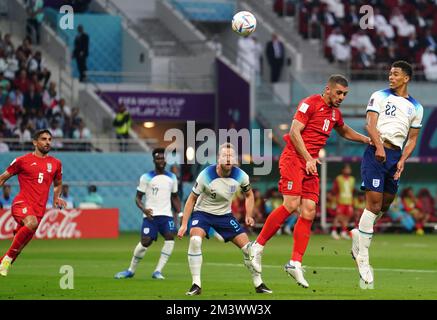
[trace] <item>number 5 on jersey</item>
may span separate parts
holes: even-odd
[[[44,174],[45,173],[39,173],[38,178],[38,183],[41,184],[43,182]]]

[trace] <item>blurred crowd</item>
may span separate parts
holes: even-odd
[[[22,150],[26,145],[31,143],[33,131],[47,128],[53,133],[53,148],[62,149],[67,147],[60,141],[56,141],[56,138],[91,139],[91,133],[80,116],[78,108],[72,108],[66,104],[66,100],[59,94],[56,83],[51,80],[51,72],[48,68],[40,50],[34,50],[30,37],[26,37],[17,47],[12,43],[10,34],[0,35],[0,133],[1,151],[6,152],[10,150]],[[2,138],[14,138],[19,139],[19,143],[1,142]]]
[[[437,57],[436,53],[437,39],[437,6],[435,0],[373,0],[369,1],[353,0],[305,0],[298,7],[295,1],[283,0],[276,0],[273,9],[280,15],[294,15],[298,17],[298,31],[305,39],[319,39],[323,41],[325,57],[330,61],[348,63],[353,70],[363,71],[368,70],[384,70],[395,60],[406,60],[412,63],[417,71],[422,71],[422,77],[429,81],[437,81]],[[367,10],[360,13],[360,8],[364,5],[371,5],[373,12],[373,17],[365,17]],[[356,77],[367,78],[375,77],[371,73],[359,72]]]

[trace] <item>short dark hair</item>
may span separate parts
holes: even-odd
[[[33,140],[35,140],[35,141],[39,139],[39,138],[42,134],[46,133],[50,135],[52,138],[52,132],[51,134],[50,130],[46,129],[41,129],[43,130],[39,130],[34,133]]]
[[[91,192],[97,192],[97,187],[95,185],[91,185],[88,187],[88,191]]]
[[[328,84],[339,84],[345,87],[348,87],[348,81],[345,76],[344,76],[340,74],[334,74],[330,76],[328,80]]]
[[[163,148],[155,148],[152,152],[153,159],[156,159],[156,156],[159,154],[163,154],[165,153],[165,149]]]
[[[394,68],[398,68],[402,69],[403,72],[408,75],[410,79],[412,79],[413,73],[413,68],[411,64],[406,61],[402,60],[398,60],[393,63],[391,67]]]

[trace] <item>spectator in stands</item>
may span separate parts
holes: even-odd
[[[341,0],[321,0],[321,2],[326,3],[328,11],[334,14],[335,18],[338,19],[343,20],[345,16],[345,10],[344,5]]]
[[[410,232],[414,229],[415,223],[414,219],[413,218],[409,213],[405,211],[403,205],[398,196],[396,196],[392,204],[389,209],[388,214],[388,215],[393,222],[397,222],[401,224],[402,227],[406,230]]]
[[[270,68],[271,78],[270,76],[271,83],[275,83],[280,80],[281,72],[284,64],[285,56],[285,51],[284,44],[278,38],[277,34],[273,33],[271,41],[268,42],[266,46],[266,55]]]
[[[308,21],[309,34],[309,38],[312,39],[320,39],[321,37],[321,23],[323,20],[323,15],[321,11],[319,6],[315,6],[311,8],[311,9]]]
[[[4,53],[4,51],[1,47],[0,49],[0,73],[1,71],[4,75],[4,73],[7,69],[7,66],[6,57]]]
[[[37,111],[41,109],[42,111],[42,99],[41,94],[35,91],[35,86],[32,82],[29,85],[29,91],[24,94],[23,105],[25,112],[25,113],[30,115],[33,114],[37,114]]]
[[[428,47],[423,54],[421,60],[422,65],[423,65],[425,77],[428,81],[437,81],[437,56],[433,47]]]
[[[40,27],[43,21],[44,17],[44,0],[26,0],[26,7],[28,16],[27,21],[26,29],[27,35],[31,37],[34,31],[36,35],[36,42],[39,46],[40,42]]]
[[[24,93],[28,91],[29,90],[30,80],[28,79],[28,75],[26,70],[25,69],[21,69],[19,73],[19,76],[13,81],[15,88],[21,89],[19,90]]]
[[[411,33],[415,33],[416,31],[414,25],[410,24],[405,18],[401,11],[398,7],[394,7],[392,15],[390,18],[390,24],[397,28],[396,29],[396,30],[399,37],[409,37]]]
[[[20,89],[18,87],[17,89],[13,90],[10,91],[9,96],[11,103],[15,106],[22,112],[24,111],[24,96]]]
[[[32,122],[32,126],[36,131],[45,129],[49,127],[49,124],[47,118],[45,117],[43,109],[42,110],[41,108],[36,111],[36,117],[33,118]]]
[[[79,73],[79,78],[80,82],[84,82],[86,79],[87,63],[87,59],[89,52],[89,38],[88,34],[86,34],[82,25],[78,25],[78,34],[74,41],[74,45],[73,58],[76,59],[77,66]]]
[[[72,126],[75,127],[72,136],[73,139],[88,140],[92,138],[92,136],[91,132],[85,125],[84,121],[80,118],[77,124]],[[78,149],[84,151],[89,151],[91,147],[91,146],[90,142],[85,141],[83,142],[78,143]]]
[[[388,23],[387,19],[385,17],[381,12],[380,8],[376,8],[374,12],[375,16],[374,17],[374,24],[375,28],[378,33],[381,32],[386,38],[391,40],[394,39],[395,35],[394,29],[392,25]]]
[[[255,67],[258,63],[257,45],[252,36],[246,37],[240,37],[237,44],[238,48],[237,65],[241,73],[245,75],[247,78],[251,79],[255,77],[257,68]]]
[[[65,116],[66,117],[71,117],[71,113],[72,113],[71,109],[67,104],[66,106],[66,102],[64,98],[60,98],[59,101],[58,105],[55,106],[53,110],[53,112],[54,114],[59,113]]]
[[[132,122],[130,114],[125,105],[122,103],[118,105],[118,110],[113,121],[113,126],[115,127],[116,137],[119,141],[119,147],[121,153],[127,151],[128,144],[127,144],[126,140],[129,139],[129,132],[131,128]]]
[[[32,140],[32,137],[31,132],[29,128],[30,126],[28,122],[26,122],[22,121],[20,125],[13,133],[14,137],[19,139],[19,142],[22,144],[33,141]]]
[[[63,143],[58,139],[63,139],[64,137],[63,131],[62,130],[57,120],[53,120],[51,123],[50,131],[52,134],[52,147],[56,149],[62,149],[63,147]]]
[[[253,216],[256,222],[259,223],[264,223],[265,219],[266,219],[265,207],[265,203],[260,191],[258,189],[254,189],[254,209]]]
[[[333,31],[328,37],[327,40],[327,45],[331,48],[334,60],[337,62],[346,62],[350,60],[351,56],[351,50],[350,45],[346,43],[346,39],[344,35],[342,34],[341,29],[337,27]]]
[[[430,30],[429,28],[425,30],[425,33],[421,41],[421,47],[424,48],[433,47],[431,48],[437,49],[437,37],[435,36],[433,36],[431,29]]]
[[[34,89],[38,94],[42,95],[44,89],[40,82],[36,73],[34,73],[29,75],[30,77],[30,84],[31,82],[34,86]]]
[[[12,205],[13,196],[11,194],[11,186],[8,184],[4,184],[2,194],[0,198],[0,208],[6,209],[10,209]]]
[[[10,151],[8,144],[1,140],[4,138],[4,134],[3,131],[0,131],[0,153],[6,153]]]
[[[357,9],[356,5],[352,4],[351,4],[348,11],[345,15],[344,21],[346,25],[348,25],[349,28],[347,29],[351,29],[354,27],[358,27],[360,22],[360,17],[357,11]]]
[[[352,35],[351,41],[350,45],[358,50],[364,52],[372,61],[376,50],[370,38],[365,32],[364,30],[360,29],[360,30]]]
[[[27,69],[29,73],[36,73],[39,81],[44,80],[43,84],[43,88],[46,88],[49,80],[51,76],[51,72],[48,69],[43,58],[42,57],[41,51],[36,51],[32,58],[28,61]]]
[[[11,38],[10,34],[5,34],[3,38],[2,45],[2,47],[4,51],[5,56],[8,56],[14,53],[15,49],[13,48],[15,48],[11,40]]]
[[[1,108],[1,113],[0,113],[4,122],[8,128],[12,131],[16,128],[19,115],[20,111],[17,107],[12,104],[9,95],[7,95],[6,98],[5,102]]]
[[[88,195],[85,197],[84,202],[87,203],[92,203],[99,207],[102,207],[104,202],[102,196],[97,193],[97,187],[94,185],[90,185],[88,188]]]
[[[52,115],[53,111],[53,110],[57,105],[59,100],[59,96],[56,89],[56,83],[52,81],[49,85],[49,88],[45,90],[44,91],[42,99],[43,107],[46,113],[50,116]]]
[[[254,35],[252,35],[252,39],[254,43],[254,51],[253,55],[254,55],[253,59],[254,65],[254,70],[256,78],[256,83],[258,86],[261,82],[262,69],[263,61],[263,48],[257,37]]]
[[[0,94],[1,98],[0,101],[0,105],[2,105],[8,94],[10,87],[10,83],[8,79],[4,78],[4,73],[0,71]]]
[[[219,40],[218,34],[214,34],[211,38],[210,40],[211,46],[212,44],[213,49],[216,53],[217,54],[221,54],[222,52],[222,45]]]
[[[420,235],[424,235],[424,224],[427,220],[430,217],[423,213],[419,205],[417,198],[415,197],[413,189],[409,187],[403,190],[401,194],[401,200],[404,210],[412,216],[416,222],[416,234]]]
[[[19,60],[23,60],[23,62],[27,63],[31,56],[33,51],[32,49],[32,45],[31,38],[29,37],[25,37],[22,42],[20,46],[17,48],[16,53],[18,57],[19,55]]]
[[[67,209],[71,209],[75,208],[74,197],[70,195],[69,190],[69,185],[67,184],[63,184],[62,187],[61,195],[62,199],[66,201],[67,204],[65,208]]]
[[[425,188],[424,188],[420,190],[419,191],[417,196],[419,204],[418,205],[421,209],[422,211],[425,215],[427,220],[432,217],[435,218],[436,209],[435,208],[435,202],[429,190]]]

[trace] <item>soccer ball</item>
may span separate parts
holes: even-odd
[[[232,27],[233,31],[242,36],[246,37],[255,31],[257,22],[255,16],[251,13],[247,11],[240,11],[233,16],[232,23]]]

